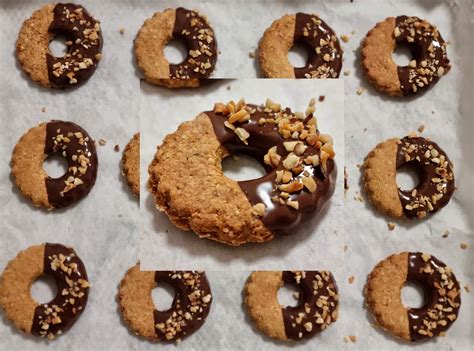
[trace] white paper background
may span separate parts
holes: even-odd
[[[343,259],[333,264],[325,255],[328,250],[317,247],[314,254],[316,265],[308,268],[333,270],[341,295],[341,317],[337,323],[315,339],[300,345],[278,343],[268,339],[253,328],[241,306],[241,293],[248,272],[208,272],[214,295],[214,303],[207,322],[200,331],[180,345],[180,349],[263,349],[289,348],[308,349],[388,349],[467,350],[473,347],[472,295],[463,291],[460,318],[448,332],[448,336],[429,343],[408,346],[371,327],[372,320],[363,308],[362,290],[365,278],[375,264],[390,253],[405,250],[422,250],[431,252],[453,267],[461,284],[473,284],[472,248],[464,251],[458,249],[461,242],[473,243],[473,129],[472,89],[474,56],[472,43],[473,21],[473,0],[396,1],[358,0],[311,1],[269,0],[262,7],[262,1],[233,1],[230,7],[227,0],[205,1],[183,1],[179,4],[200,9],[208,15],[217,34],[221,53],[214,77],[255,77],[259,68],[247,54],[256,48],[261,35],[274,19],[286,13],[304,11],[319,13],[339,34],[349,34],[354,28],[357,32],[348,44],[341,43],[346,48],[344,69],[351,68],[352,74],[346,78],[346,153],[351,187],[346,199],[346,230],[343,241],[336,243],[341,252],[333,257],[343,256],[343,245],[349,246]],[[113,152],[113,146],[118,143],[122,148],[138,127],[139,102],[145,95],[140,87],[132,53],[132,42],[138,27],[154,12],[178,4],[172,1],[81,1],[102,23],[104,34],[104,58],[98,70],[86,85],[73,91],[59,92],[39,88],[23,76],[14,59],[14,45],[21,23],[46,0],[0,0],[0,117],[2,130],[0,146],[0,271],[21,250],[30,245],[47,241],[60,242],[73,246],[84,260],[93,286],[88,307],[74,327],[67,334],[50,344],[18,333],[2,315],[0,322],[0,350],[48,349],[69,350],[175,348],[150,343],[133,336],[120,321],[116,301],[117,285],[128,267],[137,261],[139,212],[137,203],[121,179],[119,165],[121,154]],[[386,138],[405,135],[423,122],[428,125],[423,135],[438,141],[456,164],[457,185],[460,189],[449,206],[428,220],[408,229],[400,223],[394,232],[388,232],[385,218],[379,216],[369,207],[352,199],[359,187],[360,172],[355,166],[376,143]],[[10,178],[9,162],[14,145],[23,132],[40,122],[53,118],[69,119],[81,124],[95,139],[106,138],[107,145],[98,147],[100,167],[97,183],[88,198],[70,209],[48,214],[33,208],[17,191]],[[363,36],[378,20],[399,14],[412,14],[429,19],[438,25],[444,37],[453,43],[447,50],[454,67],[427,95],[408,102],[388,99],[374,92],[361,76],[355,53]],[[160,123],[160,115],[156,115],[157,125],[172,132],[178,125]],[[345,335],[357,335],[356,344],[342,342]],[[182,120],[190,119],[201,110],[191,108]],[[306,97],[299,103],[288,102],[291,107],[305,108]],[[158,89],[150,87],[151,100],[158,100]],[[362,96],[355,95],[355,90],[361,86],[368,89]],[[355,284],[349,285],[346,278],[352,274],[356,277]],[[446,239],[439,238],[446,228],[452,234]],[[126,30],[123,36],[118,31],[122,26]],[[40,112],[42,107],[47,107],[47,113]]]

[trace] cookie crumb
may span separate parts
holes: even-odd
[[[469,244],[465,243],[461,243],[460,246],[460,248],[464,250],[468,248],[469,246]]]
[[[357,95],[362,95],[365,90],[364,88],[360,87],[356,90]]]
[[[442,238],[447,238],[448,237],[450,232],[448,231],[450,230],[444,230],[446,231],[442,234]]]
[[[388,222],[387,224],[389,231],[393,231],[396,227],[396,224],[392,222]]]
[[[248,56],[250,56],[248,57],[253,59],[257,56],[256,55],[254,51],[250,51],[252,52],[249,52]]]
[[[228,89],[228,92],[231,88],[231,87],[229,84],[226,88],[227,91]]]
[[[363,198],[359,192],[357,192],[355,198],[354,196],[354,200],[358,201],[362,203],[364,203],[364,199]]]
[[[325,100],[325,96],[324,95],[320,95],[318,99],[319,102],[324,102]]]
[[[344,167],[344,188],[346,194],[347,190],[349,190],[350,186],[349,188],[348,179],[348,172],[346,167]]]
[[[465,284],[464,289],[467,293],[470,293],[471,289],[470,291],[470,285],[466,285]]]
[[[120,150],[120,147],[117,143],[114,147],[114,151],[117,152],[121,151]]]
[[[125,33],[125,28],[121,27],[119,30],[119,33],[122,35],[126,34]]]
[[[348,279],[349,284],[353,284],[353,283],[355,279],[355,278],[352,274]]]
[[[356,164],[356,167],[360,169],[362,166],[362,164]]]
[[[349,76],[351,72],[351,70],[350,69],[346,69],[344,72],[345,77],[346,76]]]
[[[351,342],[355,343],[357,341],[357,337],[354,335],[350,335],[345,337],[344,338],[344,342],[346,342],[346,343],[350,341]]]
[[[47,112],[46,106],[45,108],[44,106],[41,110],[42,113],[43,111],[43,113]]]
[[[419,133],[423,133],[423,131],[424,131],[426,126],[423,124],[418,127],[418,131]]]
[[[294,292],[292,295],[295,300],[299,300],[300,297],[300,293],[298,292]]]
[[[349,42],[350,39],[351,38],[347,35],[344,34],[340,36],[343,42],[345,42],[345,43]]]
[[[351,33],[353,36],[356,32],[356,30],[352,30]]]
[[[99,138],[99,142],[98,140],[99,145],[103,146],[107,144],[105,143],[107,143],[105,139],[101,138],[100,140]]]

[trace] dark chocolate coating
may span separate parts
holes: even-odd
[[[307,78],[312,72],[317,71],[319,67],[324,67],[326,73],[328,78],[338,78],[342,67],[342,59],[343,53],[338,39],[333,30],[321,19],[314,15],[302,13],[297,13],[296,17],[294,37],[294,42],[304,44],[308,49],[308,59],[305,66],[300,68],[294,67],[295,78]],[[331,57],[332,61],[327,62],[323,58],[326,53]],[[331,44],[321,46],[320,44],[322,39]],[[320,53],[316,52],[316,48],[320,48]]]
[[[434,142],[421,137],[406,137],[401,139],[398,146],[396,164],[397,169],[406,165],[413,166],[417,172],[419,177],[419,183],[416,187],[416,194],[411,190],[404,190],[398,189],[399,197],[402,204],[404,213],[408,217],[424,217],[429,213],[433,213],[447,205],[455,189],[455,181],[451,163],[445,152]],[[445,167],[436,161],[444,158]],[[435,150],[435,156],[432,156],[431,150]],[[439,178],[441,181],[437,183],[433,182],[434,178],[437,182]],[[407,150],[411,147],[411,152],[407,154]]]
[[[153,312],[155,327],[155,333],[159,340],[170,341],[175,341],[178,339],[182,339],[196,332],[204,323],[206,318],[209,313],[212,301],[209,283],[204,272],[190,271],[155,271],[155,281],[158,283],[163,282],[167,283],[173,287],[175,291],[175,296],[171,308],[165,311],[159,311],[155,309]],[[205,302],[206,296],[209,296],[209,301]]]
[[[31,329],[32,334],[38,336],[51,338],[61,334],[72,326],[85,309],[87,303],[89,288],[88,279],[85,267],[82,261],[76,254],[74,250],[60,244],[56,244],[46,243],[44,257],[44,274],[53,278],[57,286],[57,295],[50,302],[38,305],[35,310],[33,322]]]
[[[252,205],[262,203],[266,204],[266,212],[262,219],[263,223],[274,232],[282,232],[290,235],[290,230],[302,222],[314,216],[322,209],[334,192],[337,170],[333,160],[327,160],[327,171],[325,175],[320,166],[304,165],[305,169],[313,177],[317,184],[317,189],[313,194],[305,189],[290,195],[290,199],[298,201],[299,205],[299,210],[277,204],[271,201],[271,197],[276,194],[275,189],[276,172],[284,168],[281,161],[277,168],[273,168],[264,163],[264,156],[271,147],[276,146],[278,154],[282,156],[282,161],[289,153],[282,144],[286,141],[279,132],[277,125],[269,123],[259,126],[258,121],[262,118],[267,118],[271,116],[258,106],[248,104],[249,108],[255,108],[256,112],[251,115],[249,123],[238,124],[244,129],[251,135],[247,140],[249,145],[244,145],[235,133],[224,125],[226,119],[223,115],[210,111],[205,112],[212,122],[217,139],[231,154],[240,153],[255,158],[266,170],[267,174],[260,178],[246,181],[239,181],[238,183]],[[314,147],[308,146],[302,157],[319,154],[319,150]],[[294,178],[299,179],[302,173]],[[292,113],[287,108],[286,113]]]
[[[204,79],[209,77],[215,67],[218,53],[217,44],[214,33],[212,29],[207,22],[201,15],[193,11],[180,7],[176,9],[175,21],[172,35],[174,39],[181,40],[185,45],[188,51],[188,55],[182,63],[178,64],[170,64],[170,79]],[[195,57],[190,53],[194,53]]]
[[[286,283],[295,285],[301,289],[298,301],[298,305],[294,307],[288,306],[282,309],[283,318],[285,329],[285,333],[288,339],[297,340],[304,338],[309,338],[320,332],[337,319],[338,308],[339,302],[337,285],[331,273],[326,271],[302,271],[299,281],[295,272],[289,271],[283,271],[282,279]],[[311,322],[311,328],[306,324]]]
[[[65,207],[81,199],[88,194],[94,185],[96,180],[98,165],[98,161],[94,142],[89,136],[86,131],[74,123],[65,121],[53,121],[46,124],[45,156],[58,153],[67,159],[68,165],[68,171],[62,176],[58,178],[52,178],[48,176],[45,180],[49,203],[55,208],[60,208]],[[74,179],[79,179],[80,184],[67,191],[67,183],[71,176]],[[84,164],[87,166],[82,174]],[[64,139],[64,136],[68,138],[69,142]],[[78,138],[81,134],[83,136]],[[57,136],[62,135],[62,137]]]
[[[431,256],[425,261],[421,252],[410,252],[408,258],[408,268],[407,281],[415,282],[421,286],[425,293],[423,306],[420,308],[412,308],[408,309],[408,315],[411,341],[416,341],[425,339],[436,336],[448,329],[457,318],[461,302],[459,282],[451,271],[446,272],[446,265],[435,257]],[[423,272],[428,266],[429,272]]]
[[[99,22],[89,15],[86,9],[79,5],[58,3],[54,8],[54,16],[49,28],[49,32],[55,36],[64,36],[69,44],[65,57],[56,57],[47,52],[46,56],[49,79],[52,87],[64,89],[81,84],[88,80],[96,70],[100,57],[103,42]],[[87,67],[84,68],[84,63]]]
[[[414,60],[416,60],[416,67],[406,66],[398,66],[398,75],[400,82],[403,95],[412,95],[425,90],[437,83],[440,77],[438,73],[439,68],[442,68],[443,74],[450,69],[449,61],[446,51],[446,44],[436,27],[429,25],[425,27],[416,27],[414,23],[421,23],[420,19],[416,17],[398,16],[396,19],[396,27],[400,30],[400,35],[395,37],[396,42],[403,45],[407,45],[410,49]],[[426,70],[426,73],[421,74],[421,72]],[[423,66],[422,62],[427,62]]]

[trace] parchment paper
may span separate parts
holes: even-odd
[[[358,0],[310,1],[231,1],[181,1],[181,5],[198,8],[207,14],[218,35],[221,52],[214,77],[257,77],[259,67],[247,54],[256,48],[260,36],[273,20],[286,13],[306,11],[319,13],[340,35],[357,31],[346,45],[344,69],[350,68],[351,74],[344,78],[346,107],[345,122],[346,159],[351,187],[345,201],[344,231],[340,231],[340,241],[314,249],[314,264],[297,268],[332,270],[339,285],[341,300],[340,321],[316,338],[300,345],[273,342],[254,329],[242,308],[242,289],[250,269],[239,263],[243,271],[232,271],[227,261],[217,265],[208,274],[213,289],[214,303],[207,322],[200,331],[179,345],[179,349],[242,350],[270,350],[282,348],[379,350],[386,349],[471,350],[473,336],[472,295],[463,291],[460,317],[445,337],[433,342],[407,346],[371,327],[372,320],[363,307],[362,291],[366,276],[377,262],[392,253],[404,250],[421,250],[431,252],[452,266],[462,286],[473,283],[472,247],[464,251],[459,248],[461,242],[473,243],[473,156],[472,62],[473,2],[469,0],[397,1]],[[91,80],[81,88],[67,92],[55,92],[37,87],[26,78],[16,64],[13,52],[16,38],[22,22],[45,1],[23,0],[1,0],[0,5],[0,108],[1,113],[0,164],[0,270],[21,250],[33,244],[45,242],[60,242],[73,246],[84,260],[93,286],[87,308],[77,323],[66,335],[51,343],[24,336],[15,330],[2,314],[0,325],[0,350],[100,350],[174,348],[174,345],[156,345],[133,336],[121,322],[115,301],[118,284],[127,268],[138,260],[140,214],[137,203],[121,180],[119,165],[120,154],[113,151],[115,143],[123,147],[138,127],[138,114],[142,115],[141,101],[149,94],[151,102],[158,100],[159,88],[140,86],[132,54],[132,42],[138,28],[153,12],[179,4],[169,1],[79,1],[101,20],[104,36],[104,58]],[[428,126],[423,134],[439,142],[455,163],[458,191],[449,205],[438,214],[420,224],[408,226],[398,222],[394,232],[387,231],[387,218],[379,216],[367,205],[352,199],[360,188],[360,173],[356,166],[376,143],[389,137],[403,136],[423,122]],[[100,168],[96,186],[88,197],[70,209],[48,214],[34,208],[20,195],[10,179],[9,159],[15,143],[28,128],[50,118],[65,118],[79,123],[96,139],[107,138],[107,146],[98,146]],[[438,25],[444,37],[452,42],[447,50],[454,69],[426,95],[408,102],[388,99],[373,91],[361,75],[354,51],[367,31],[378,21],[399,14],[414,14],[428,19]],[[201,98],[202,108],[191,108],[180,119],[190,119],[219,97],[212,88],[209,96]],[[176,129],[178,125],[156,114],[156,125],[168,131],[157,136],[155,147],[165,134]],[[308,98],[293,101],[289,93],[285,93],[290,106],[304,110]],[[343,343],[346,335],[357,335],[357,343]],[[359,86],[367,89],[360,97],[355,92]],[[328,127],[319,110],[321,128]],[[346,280],[352,274],[356,281],[351,285]],[[450,232],[447,239],[440,238],[447,228]],[[329,103],[322,103],[319,108],[330,108]],[[152,213],[146,205],[142,212]],[[228,83],[215,83],[222,88]],[[118,33],[123,26],[125,34]]]

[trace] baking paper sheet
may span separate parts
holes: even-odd
[[[183,1],[178,4],[199,9],[207,15],[216,31],[221,52],[214,77],[251,78],[258,75],[258,65],[247,54],[256,48],[261,35],[273,20],[284,14],[300,11],[316,12],[332,26],[338,34],[350,34],[349,44],[341,43],[345,49],[344,69],[351,69],[350,76],[344,77],[346,113],[344,139],[346,160],[350,187],[345,200],[344,231],[339,231],[340,240],[334,240],[327,234],[326,246],[315,247],[312,263],[297,268],[332,270],[339,285],[341,300],[340,320],[315,339],[302,344],[276,342],[260,334],[247,318],[242,305],[242,289],[249,272],[242,260],[237,260],[240,271],[232,271],[231,264],[225,260],[214,265],[215,271],[207,271],[214,297],[214,303],[207,322],[200,331],[179,345],[180,349],[240,350],[315,349],[379,350],[384,349],[469,350],[473,345],[472,293],[463,292],[459,319],[448,332],[447,337],[423,344],[405,345],[371,326],[372,320],[364,308],[362,291],[366,276],[376,263],[392,253],[407,250],[429,251],[452,266],[462,286],[474,283],[472,258],[473,230],[473,113],[472,104],[473,58],[472,33],[474,29],[472,0],[395,1],[360,0],[320,1],[230,1]],[[14,58],[14,45],[22,21],[47,1],[25,0],[0,0],[0,106],[1,110],[0,167],[0,271],[23,248],[46,241],[60,242],[73,246],[84,260],[93,286],[87,309],[74,327],[67,334],[51,343],[24,336],[15,330],[2,314],[0,321],[0,350],[63,350],[174,349],[176,345],[158,345],[141,340],[130,333],[120,320],[116,300],[117,286],[124,273],[138,258],[141,217],[137,202],[121,179],[119,165],[121,154],[113,151],[115,143],[123,147],[139,126],[138,118],[143,112],[142,100],[158,101],[160,95],[171,97],[172,93],[146,84],[140,86],[132,52],[132,42],[138,28],[153,12],[178,5],[176,1],[79,1],[101,20],[104,36],[104,58],[95,74],[86,85],[73,91],[61,92],[39,88],[23,75]],[[393,233],[387,230],[388,219],[380,216],[369,206],[353,199],[360,187],[360,172],[356,166],[376,143],[390,137],[405,135],[423,123],[427,125],[423,135],[438,141],[455,163],[458,190],[449,206],[428,220],[414,225],[399,224]],[[106,138],[107,146],[98,146],[100,167],[97,183],[88,198],[68,210],[50,213],[35,209],[20,195],[10,179],[9,162],[13,148],[19,137],[29,128],[51,118],[67,119],[80,123],[95,139]],[[453,63],[453,70],[424,96],[406,101],[390,99],[375,93],[362,77],[356,51],[365,34],[379,19],[400,14],[419,15],[437,24],[444,37],[452,42],[447,51]],[[183,121],[191,118],[217,100],[217,90],[210,89],[210,94],[180,117]],[[156,127],[167,131],[157,135],[155,146],[160,143],[164,134],[174,131],[178,126],[156,114]],[[308,98],[295,99],[287,92],[287,105],[304,110]],[[357,343],[344,343],[346,335],[357,335]],[[194,257],[189,252],[180,258],[183,264]],[[354,92],[360,87],[367,89],[360,97]],[[463,241],[472,247],[463,251],[459,247]],[[353,285],[346,282],[350,275],[356,276]],[[143,213],[154,214],[147,206],[142,207]],[[320,117],[321,128],[331,127]],[[446,229],[450,232],[447,239],[440,238]],[[235,98],[232,89],[226,95]],[[331,108],[324,102],[319,108]],[[215,83],[222,88],[229,83]],[[278,265],[278,255],[272,264]],[[192,237],[192,233],[180,233]]]

